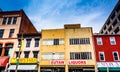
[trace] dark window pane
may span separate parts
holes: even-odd
[[[59,45],[59,39],[54,39],[54,45]]]
[[[11,38],[12,37],[14,33],[14,29],[10,29],[9,37]]]
[[[4,29],[1,29],[0,32],[0,38],[2,38],[4,33]]]
[[[35,39],[35,47],[39,47],[39,39]]]
[[[26,47],[30,47],[31,41],[31,39],[27,39]]]
[[[17,17],[14,17],[13,22],[13,24],[16,24],[17,20]]]
[[[9,17],[8,19],[8,23],[6,24],[11,24],[12,20],[12,17]]]
[[[7,17],[4,17],[3,20],[2,25],[5,25],[7,20]]]

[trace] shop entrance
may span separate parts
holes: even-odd
[[[69,67],[69,72],[95,72],[94,67]]]
[[[41,71],[39,72],[65,72],[65,68],[55,67],[41,67]]]

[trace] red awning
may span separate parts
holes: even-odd
[[[0,67],[6,67],[7,62],[8,64],[9,58],[8,57],[0,57]]]

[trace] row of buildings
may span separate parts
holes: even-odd
[[[0,72],[120,72],[120,2],[119,0],[117,4],[105,23],[99,33],[93,34],[92,28],[90,27],[81,27],[80,24],[68,24],[64,25],[64,28],[58,29],[49,29],[41,30],[41,32],[38,32],[24,12],[23,10],[17,11],[1,11],[0,14]]]

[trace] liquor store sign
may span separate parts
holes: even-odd
[[[68,60],[67,63],[69,65],[86,65],[87,63],[87,61],[85,60]],[[50,61],[51,65],[64,65],[65,63],[65,61],[63,60],[52,60]]]
[[[37,63],[37,58],[20,58],[19,61],[19,63]],[[10,62],[11,63],[17,63],[17,59],[16,58],[12,58]]]

